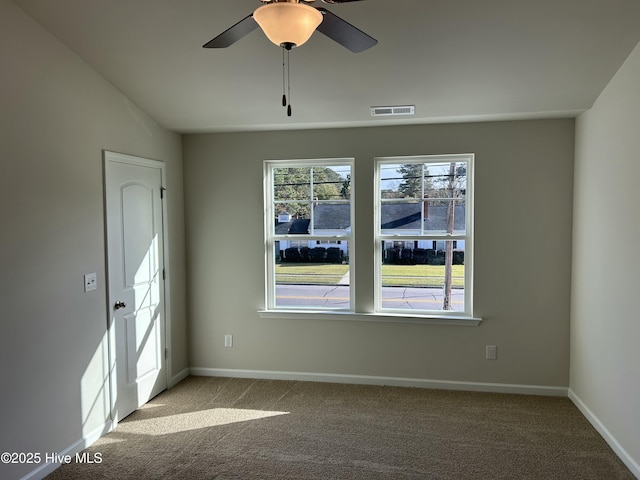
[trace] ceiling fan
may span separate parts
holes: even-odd
[[[290,80],[289,53],[294,47],[298,47],[305,43],[317,29],[320,32],[355,53],[366,50],[377,44],[377,40],[357,28],[324,8],[316,8],[309,5],[316,0],[260,0],[265,4],[205,44],[203,48],[226,48],[260,27],[271,42],[281,47],[283,52],[283,85],[282,106],[287,108],[287,115],[292,116]],[[325,3],[332,4],[346,3],[361,0],[321,0]],[[285,92],[285,50],[287,54],[286,83],[288,91],[288,96]]]
[[[259,27],[273,43],[288,50],[300,46],[308,40],[315,30],[325,35],[355,53],[363,51],[377,44],[377,40],[357,28],[324,8],[315,8],[310,5],[316,0],[260,0],[265,4],[205,44],[203,48],[225,48],[236,42]],[[339,4],[362,0],[321,0],[328,4]]]

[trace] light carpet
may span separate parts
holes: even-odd
[[[87,450],[88,455],[101,454],[101,464],[70,463],[56,470],[46,479],[194,479],[368,479],[452,479],[631,480],[635,478],[568,398],[321,383],[201,377],[189,377],[172,389],[163,393],[119,423],[118,427]]]

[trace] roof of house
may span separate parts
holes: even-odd
[[[314,209],[314,228],[318,230],[345,230],[351,226],[350,204],[317,204]]]
[[[381,212],[381,226],[382,230],[420,230],[422,204],[414,203],[416,204],[383,204]],[[428,215],[424,220],[424,231],[447,231],[447,225],[448,207],[445,205],[431,205],[428,209]],[[456,204],[454,212],[454,230],[465,230],[465,206]]]
[[[381,216],[381,226],[383,230],[420,230],[422,203],[409,204],[388,203],[382,205]],[[314,207],[314,230],[345,230],[351,226],[350,211],[350,204],[319,204]],[[430,205],[428,211],[428,217],[424,219],[424,231],[447,231],[447,205]],[[280,235],[289,234],[309,234],[310,219],[294,219],[289,222],[277,223],[275,227],[275,233]],[[465,206],[456,204],[454,212],[454,230],[459,231],[465,229]]]
[[[275,227],[275,234],[279,235],[294,234],[309,234],[310,219],[294,219],[288,222],[277,223]]]

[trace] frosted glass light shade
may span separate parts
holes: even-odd
[[[284,2],[265,4],[254,11],[253,17],[270,41],[279,46],[289,43],[300,46],[307,41],[321,22],[322,22],[323,16],[319,10],[304,4]]]

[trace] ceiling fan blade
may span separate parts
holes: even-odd
[[[258,24],[253,18],[253,14],[250,14],[226,30],[222,33],[203,45],[203,48],[224,48],[229,46],[236,42],[254,30],[258,28]]]
[[[322,0],[323,3],[332,4],[338,4],[351,2],[358,1],[363,1],[361,0]]]
[[[324,8],[317,8],[323,15],[323,20],[317,28],[318,31],[355,53],[363,51],[377,44],[377,40],[357,28]]]

